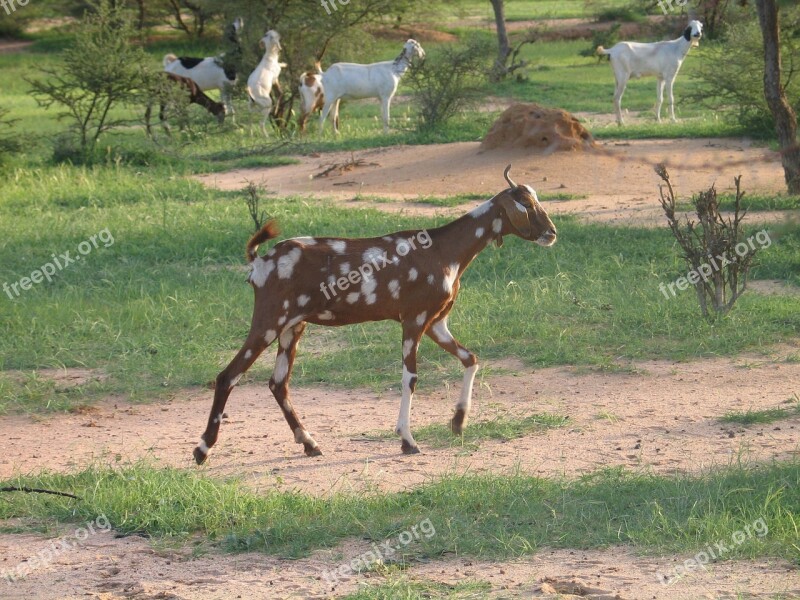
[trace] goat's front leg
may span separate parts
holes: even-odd
[[[425,333],[442,348],[461,360],[465,370],[460,397],[455,409],[455,413],[451,420],[451,430],[456,434],[461,434],[466,423],[471,407],[473,387],[475,376],[479,367],[477,357],[458,342],[452,335],[447,326],[447,316],[433,323]]]
[[[263,336],[251,330],[247,340],[235,357],[223,371],[219,373],[215,381],[214,392],[214,399],[205,432],[201,435],[201,439],[193,454],[197,464],[201,464],[206,460],[209,450],[216,443],[227,400],[233,388],[238,382],[243,374],[249,369],[258,357],[268,345]]]
[[[381,103],[382,111],[382,116],[384,128],[384,134],[387,134],[389,132],[390,112],[390,105],[392,98],[390,95],[390,97],[382,99],[382,105]]]
[[[675,79],[674,75],[672,78],[668,79],[667,84],[668,98],[669,102],[670,116],[671,122],[675,123],[677,120],[675,116],[674,107],[674,101],[673,86]]]
[[[316,442],[307,432],[300,421],[293,407],[289,398],[288,388],[298,343],[306,327],[306,323],[302,322],[292,327],[287,329],[282,332],[279,339],[279,347],[274,371],[269,383],[270,388],[283,413],[288,424],[293,433],[296,442],[303,444],[305,455],[310,456],[318,456],[323,454]]]
[[[617,122],[620,126],[624,124],[622,115],[621,102],[626,88],[627,82],[627,78],[623,78],[617,80],[615,91],[614,100],[615,109]]]
[[[320,135],[323,135],[325,122],[332,108],[339,100],[331,100],[326,97],[325,103],[321,112],[319,129]],[[336,126],[334,123],[334,129],[336,132]],[[338,103],[337,106],[338,109]]]
[[[657,122],[661,124],[661,112],[663,101],[664,89],[666,82],[663,78],[659,78],[657,84],[657,93],[656,114]]]
[[[230,116],[231,122],[235,125],[236,123],[234,106],[232,100],[232,86],[228,85],[224,85],[221,91],[221,98],[223,103],[225,107],[225,113]]]
[[[416,360],[419,343],[425,324],[419,325],[416,319],[409,323],[403,323],[403,356],[402,395],[399,414],[395,432],[402,438],[401,450],[405,454],[415,454],[420,452],[418,446],[411,433],[410,425],[411,411],[411,405],[417,381],[417,367]],[[424,312],[420,317],[424,322],[425,316]]]

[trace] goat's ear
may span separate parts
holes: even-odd
[[[525,207],[516,201],[510,193],[506,193],[500,199],[500,205],[504,210],[512,225],[522,237],[526,237],[530,236],[532,232],[532,228],[529,219],[528,212]]]
[[[686,41],[691,41],[692,32],[692,28],[689,26],[684,30],[683,35]]]

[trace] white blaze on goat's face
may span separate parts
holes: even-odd
[[[702,36],[702,32],[703,26],[701,22],[696,20],[693,20],[688,23],[687,32],[689,33],[690,39],[692,46],[699,46],[699,41]]]
[[[415,57],[422,59],[426,58],[425,57],[425,53],[422,47],[417,41],[413,39],[409,39],[404,46],[404,50],[406,55],[409,59],[413,59]]]

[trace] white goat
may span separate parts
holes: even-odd
[[[411,38],[405,44],[400,55],[392,61],[379,62],[366,65],[351,63],[337,63],[330,66],[314,84],[321,86],[321,92],[324,96],[324,104],[320,120],[320,133],[324,128],[324,121],[333,108],[333,130],[338,134],[338,115],[340,99],[380,98],[381,102],[384,133],[389,131],[390,103],[397,90],[400,79],[409,67],[414,56],[424,60],[425,54],[420,44]],[[303,98],[303,113],[308,114],[313,110],[313,106],[306,106],[306,98],[314,98],[319,96],[316,90],[304,90],[305,80],[301,85],[301,94]]]
[[[599,45],[596,51],[598,55],[609,55],[616,79],[616,86],[614,99],[617,121],[619,125],[623,124],[621,101],[628,81],[631,77],[654,76],[658,78],[656,111],[657,121],[661,123],[661,108],[663,103],[664,87],[667,86],[671,121],[675,123],[673,85],[679,70],[690,48],[699,44],[702,33],[702,22],[691,20],[681,36],[675,40],[652,43],[620,42],[608,50]]]
[[[237,80],[235,68],[226,64],[225,55],[201,58],[191,57],[179,57],[171,53],[164,56],[163,61],[164,71],[177,76],[187,78],[195,82],[202,92],[215,89],[220,90],[222,102],[224,103],[227,114],[233,115],[232,90]],[[241,52],[239,35],[243,26],[242,18],[237,18],[232,25],[232,29],[228,39],[236,51]]]
[[[263,110],[264,116],[261,126],[265,136],[267,135],[266,124],[273,107],[273,102],[270,93],[274,85],[280,93],[279,77],[281,70],[287,64],[278,62],[279,53],[281,49],[279,34],[273,30],[269,30],[260,41],[260,45],[265,49],[263,58],[248,79],[248,91],[251,101],[259,105]]]

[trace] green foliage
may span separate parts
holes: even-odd
[[[774,121],[765,99],[763,78],[764,64],[762,34],[754,10],[743,9],[742,17],[728,27],[721,41],[701,45],[700,52],[702,59],[697,65],[697,74],[700,84],[687,94],[687,100],[716,111],[750,130],[766,130],[774,133]],[[782,74],[786,95],[796,112],[800,111],[800,77],[797,71],[800,67],[800,6],[783,11],[781,22],[781,50],[783,69]]]
[[[416,99],[419,105],[419,128],[423,131],[431,131],[440,127],[475,103],[479,96],[479,90],[485,81],[489,65],[487,59],[491,54],[491,47],[486,40],[475,37],[462,46],[448,45],[430,52],[424,61],[411,68],[407,77],[409,85],[414,89]]]
[[[148,59],[143,49],[132,41],[135,33],[128,14],[122,7],[107,0],[99,0],[79,23],[75,38],[63,53],[63,63],[58,67],[48,67],[41,69],[42,78],[28,80],[38,104],[46,109],[56,105],[64,108],[60,116],[71,121],[77,139],[57,142],[54,155],[60,159],[69,158],[76,162],[93,161],[96,145],[101,135],[117,127],[128,124],[130,120],[114,113],[118,105],[139,102],[138,92],[151,88],[150,82],[154,75],[147,67]]]
[[[597,55],[597,49],[599,45],[605,48],[610,48],[620,41],[619,31],[621,27],[621,23],[616,23],[608,29],[598,29],[593,32],[591,46],[578,52],[580,56],[589,57],[597,57],[599,62],[607,58],[603,55]]]
[[[9,111],[7,109],[0,107],[0,167],[4,163],[9,156],[21,150],[22,144],[19,136],[12,131],[15,121],[8,118],[7,117]]]

